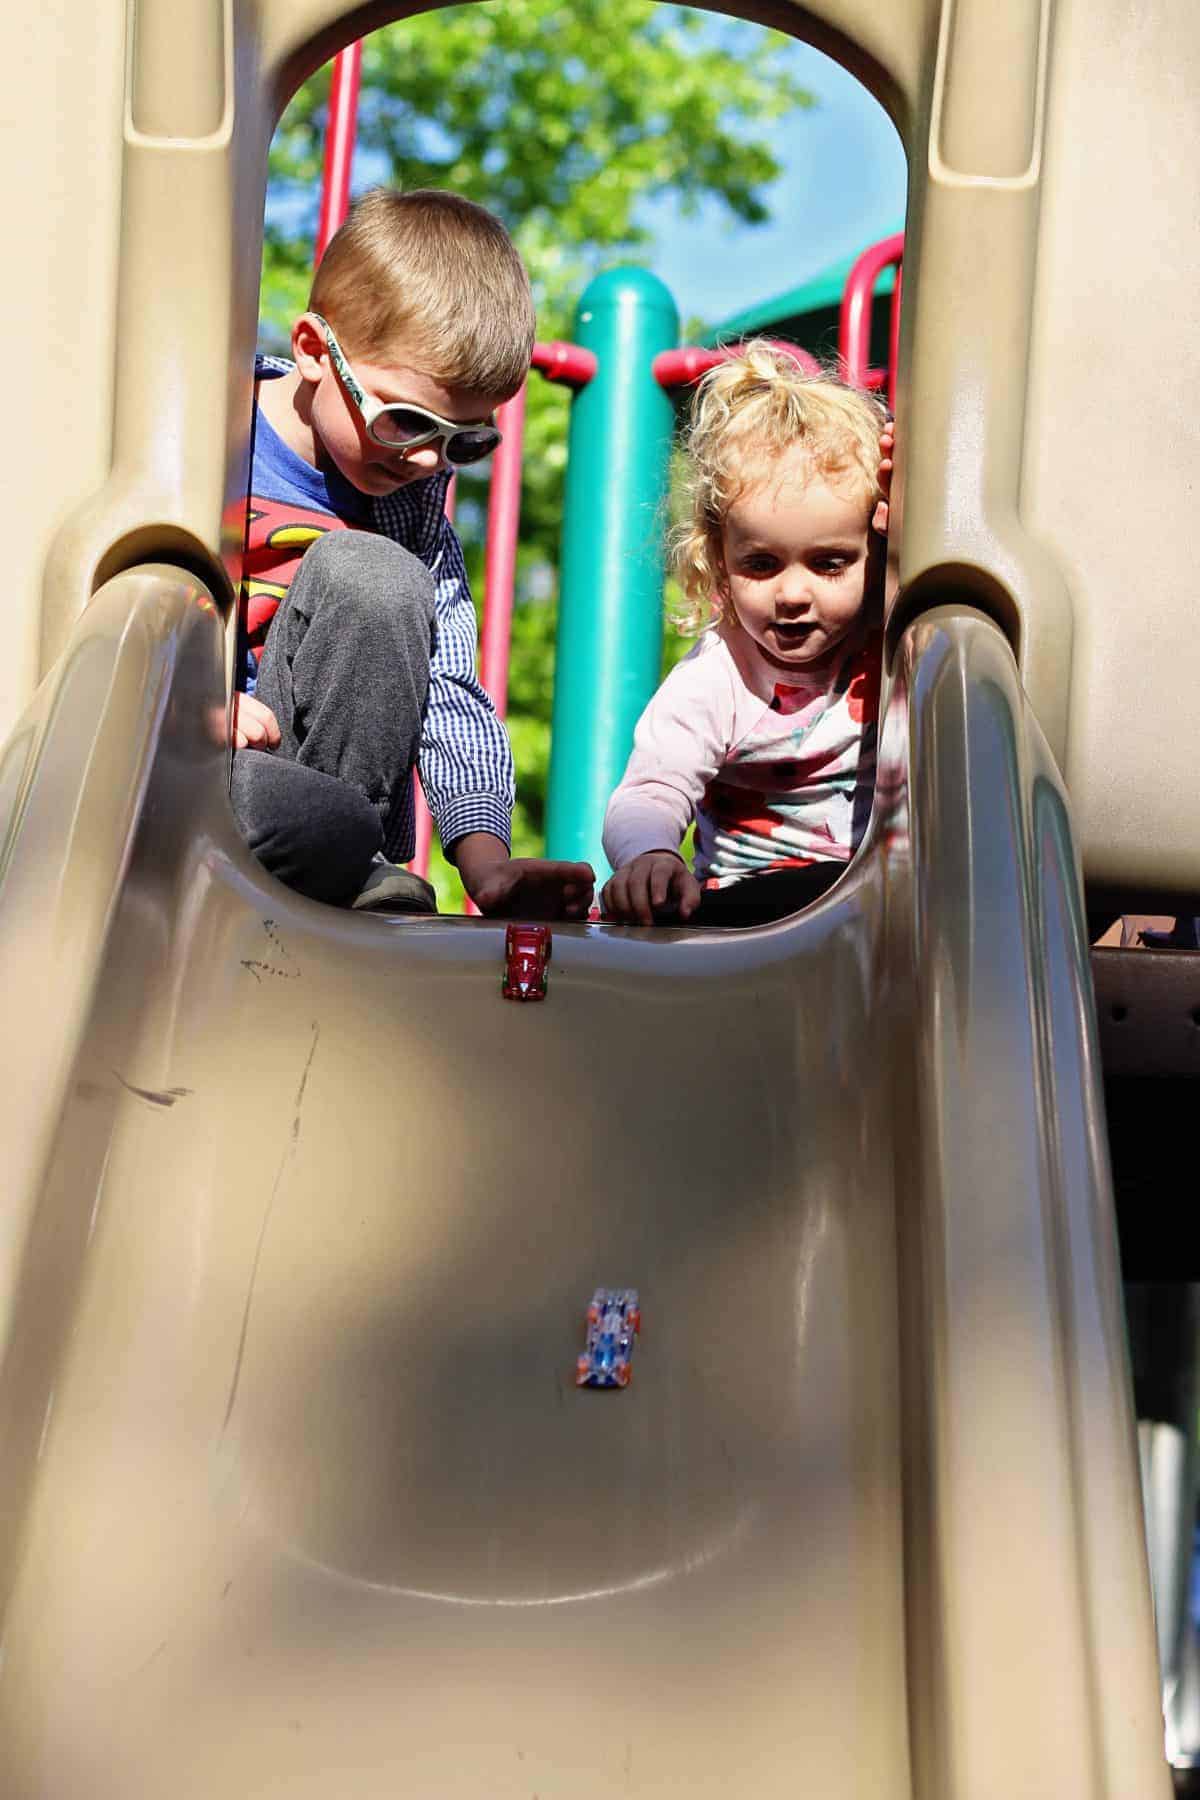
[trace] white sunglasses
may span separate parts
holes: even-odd
[[[473,464],[491,455],[502,441],[502,433],[491,423],[466,425],[446,420],[424,407],[410,402],[384,403],[367,395],[354,375],[328,322],[320,314],[312,314],[324,331],[332,365],[363,420],[367,435],[388,450],[411,451],[435,443],[446,462],[455,467]]]

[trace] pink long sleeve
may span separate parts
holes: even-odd
[[[624,775],[607,808],[602,845],[612,868],[618,869],[649,849],[677,850],[707,787],[724,762],[737,734],[740,684],[726,646],[714,632],[706,635],[667,677],[642,714],[635,732],[634,746]]]
[[[697,821],[694,873],[709,886],[720,886],[780,867],[849,860],[865,826],[874,779],[876,718],[882,645],[878,630],[848,644],[830,667],[789,671],[769,663],[737,623],[712,629],[670,674],[641,717],[623,780],[609,803],[603,837],[605,852],[615,870],[650,850],[677,851],[690,822]]]

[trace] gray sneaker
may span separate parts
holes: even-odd
[[[352,903],[353,909],[408,914],[432,915],[438,913],[435,890],[427,881],[404,867],[387,862],[380,858],[373,865],[359,894]]]

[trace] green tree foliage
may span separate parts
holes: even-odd
[[[670,194],[685,213],[714,200],[740,221],[759,222],[768,216],[763,192],[780,172],[771,143],[773,121],[812,101],[792,75],[786,37],[757,27],[647,0],[490,0],[429,13],[377,32],[364,45],[356,181],[450,188],[486,205],[506,222],[531,271],[542,339],[569,336],[574,303],[587,280],[602,267],[635,259],[649,239],[639,211],[650,199]],[[541,847],[553,672],[554,605],[568,406],[566,393],[535,378],[530,384],[509,716],[521,786],[514,846],[529,855]],[[280,123],[271,151],[263,288],[264,340],[281,346],[308,293],[330,79],[327,67],[298,90]],[[458,523],[478,592],[486,476],[460,479]]]

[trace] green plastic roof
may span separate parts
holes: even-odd
[[[780,326],[783,322],[839,305],[846,279],[857,258],[857,253],[797,287],[742,311],[726,319],[705,334],[704,343],[711,344],[748,336]],[[890,294],[894,286],[895,270],[890,268],[882,272],[875,290],[877,296]],[[895,231],[902,230],[902,224],[897,224]]]

